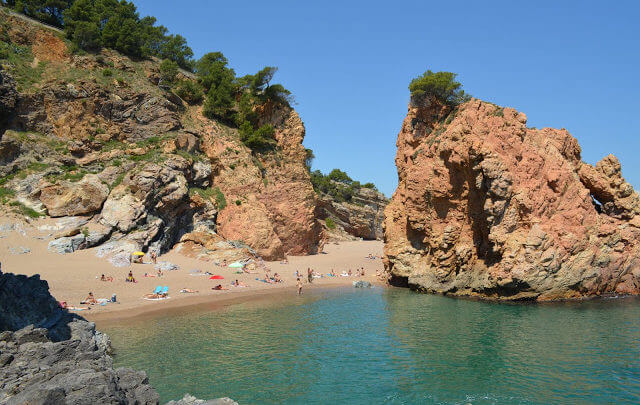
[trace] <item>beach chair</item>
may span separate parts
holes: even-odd
[[[165,286],[161,289],[160,294],[161,296],[166,297],[168,294],[169,287],[167,286]]]

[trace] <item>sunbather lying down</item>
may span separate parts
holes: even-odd
[[[220,284],[214,287],[211,288],[214,290],[228,290],[228,288],[225,288]]]
[[[90,310],[91,308],[87,306],[88,307],[77,307],[68,305],[66,301],[60,301],[59,304],[62,309],[73,310],[81,311],[84,310]]]
[[[182,293],[199,293],[197,292],[199,291],[186,288],[184,288],[179,291]]]
[[[168,294],[156,293],[148,293],[143,296],[143,298],[148,299],[157,299],[168,298],[167,295]]]

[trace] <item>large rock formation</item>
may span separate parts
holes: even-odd
[[[157,392],[150,386],[145,372],[124,368],[113,369],[109,337],[95,330],[95,325],[62,309],[48,291],[48,284],[37,276],[29,277],[0,272],[0,404],[156,404],[160,401]],[[187,395],[184,399],[173,403],[230,404],[236,403],[228,398],[209,401],[201,401]]]
[[[302,144],[305,133],[304,125],[297,113],[289,108],[281,107],[269,112],[270,119],[263,124],[271,124],[276,130],[277,150],[272,153],[256,155],[244,146],[239,146],[233,134],[225,134],[217,127],[202,131],[208,134],[204,136],[203,150],[213,163],[212,182],[218,186],[227,199],[227,206],[218,216],[219,234],[229,240],[240,241],[252,247],[263,257],[271,260],[281,258],[286,254],[301,255],[317,253],[321,245],[322,229],[315,216],[316,198],[305,163],[306,152]]]
[[[331,241],[356,240],[360,239],[371,240],[380,240],[384,237],[382,227],[384,210],[389,200],[381,193],[374,189],[361,187],[356,190],[350,201],[341,202],[337,201],[329,195],[325,194],[319,196],[317,210],[317,217],[324,221],[327,238]]]
[[[12,44],[21,49],[24,66],[0,68],[0,140],[0,176],[6,177],[2,187],[8,189],[6,203],[27,207],[40,214],[58,217],[82,215],[91,217],[88,227],[102,226],[101,237],[76,246],[82,248],[113,241],[125,249],[166,251],[180,242],[185,235],[197,233],[199,238],[187,237],[191,242],[217,240],[220,236],[231,243],[249,247],[251,254],[277,260],[288,254],[312,254],[321,249],[323,234],[321,225],[315,216],[316,200],[305,165],[304,125],[296,112],[285,105],[271,106],[263,112],[261,124],[271,124],[275,129],[276,149],[267,153],[255,153],[241,142],[237,129],[204,117],[199,106],[189,106],[173,93],[158,85],[158,63],[154,61],[133,61],[111,50],[103,50],[99,55],[71,55],[63,41],[46,29],[0,10],[0,23],[8,27],[7,34]],[[61,246],[57,251],[69,251],[67,240]],[[32,76],[19,76],[28,71]]]
[[[405,284],[420,290],[454,295],[513,300],[542,300],[569,299],[616,294],[640,294],[640,203],[638,195],[622,177],[619,161],[613,156],[607,156],[594,167],[581,161],[579,143],[565,130],[527,128],[525,115],[510,108],[502,108],[476,99],[452,109],[428,98],[420,105],[411,105],[398,137],[396,162],[400,183],[385,213],[385,265],[393,282]]]

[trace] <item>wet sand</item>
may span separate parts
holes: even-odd
[[[109,298],[116,293],[118,302],[105,305],[90,305],[91,310],[73,311],[88,319],[101,322],[108,322],[120,319],[159,315],[170,312],[188,311],[189,307],[204,306],[214,308],[252,300],[279,299],[297,294],[295,273],[296,269],[305,275],[308,267],[325,276],[310,284],[304,279],[303,290],[351,285],[354,280],[376,281],[376,271],[383,269],[381,259],[367,259],[369,253],[381,257],[383,244],[379,241],[363,241],[332,243],[325,246],[325,253],[308,256],[290,256],[288,265],[277,262],[265,262],[272,274],[277,272],[283,279],[283,283],[269,284],[256,280],[264,278],[264,271],[260,270],[258,274],[236,274],[236,269],[219,266],[171,251],[159,257],[157,262],[166,261],[179,265],[179,270],[165,272],[162,278],[142,276],[146,273],[156,274],[153,264],[133,264],[127,267],[115,267],[105,259],[96,257],[96,248],[65,254],[54,253],[47,250],[48,239],[43,237],[50,233],[38,230],[38,226],[53,223],[55,219],[42,219],[29,224],[24,224],[21,230],[0,230],[0,260],[2,264],[2,271],[28,275],[40,274],[41,278],[47,280],[52,294],[60,301],[66,301],[68,305],[79,306],[90,290],[96,298]],[[169,286],[169,299],[158,301],[143,300],[144,294],[149,293],[158,285]],[[330,277],[326,275],[333,268],[337,274],[349,269],[355,270],[361,267],[365,267],[366,277]],[[194,269],[223,276],[223,280],[210,280],[208,275],[194,276],[189,273]],[[138,283],[125,283],[126,275],[131,269]],[[0,217],[0,224],[16,223],[15,218]],[[114,277],[113,283],[100,281],[101,274]],[[237,279],[248,287],[232,287],[230,282]],[[182,287],[200,291],[193,294],[179,293]],[[210,289],[219,284],[230,290],[219,291]],[[22,247],[30,249],[30,253],[14,254]]]

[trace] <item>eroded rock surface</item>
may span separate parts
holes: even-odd
[[[322,247],[322,229],[315,216],[316,198],[305,163],[306,152],[302,144],[305,133],[304,125],[296,112],[290,108],[278,107],[269,114],[270,119],[264,123],[273,125],[276,130],[275,135],[278,144],[276,152],[255,156],[246,147],[239,148],[229,136],[221,136],[216,127],[206,137],[201,147],[213,163],[212,181],[226,197],[227,207],[218,214],[218,227],[220,235],[229,240],[242,242],[252,247],[259,255],[268,260],[280,259],[288,254],[297,255],[314,254]]]
[[[454,111],[434,100],[427,100],[424,104],[410,107],[398,137],[396,161],[400,183],[385,213],[385,265],[393,282],[404,283],[421,290],[454,295],[517,300],[546,300],[579,298],[615,294],[640,294],[640,224],[638,195],[622,176],[619,161],[611,154],[593,166],[581,161],[579,143],[565,130],[527,128],[525,114],[478,100],[467,102]]]
[[[88,174],[82,180],[76,183],[65,182],[58,184],[43,187],[40,191],[40,200],[46,207],[49,215],[53,217],[84,215],[92,214],[98,212],[101,208],[109,193],[109,188],[104,184],[100,180],[96,175]]]
[[[184,235],[195,232],[207,234],[205,241],[221,237],[228,242],[248,246],[253,253],[266,259],[280,259],[289,254],[303,255],[319,252],[323,239],[322,227],[315,215],[316,199],[305,164],[306,153],[302,143],[306,129],[294,109],[281,104],[264,107],[260,124],[272,124],[278,146],[265,153],[254,152],[241,142],[237,129],[202,116],[201,106],[188,106],[167,87],[158,85],[158,62],[149,60],[132,60],[106,48],[96,55],[73,55],[62,41],[42,27],[0,11],[0,21],[11,27],[7,34],[11,42],[30,49],[37,59],[26,63],[45,61],[42,81],[19,89],[15,80],[5,69],[0,71],[0,176],[6,177],[7,204],[55,217],[90,216],[89,228],[99,226],[106,228],[75,247],[82,248],[108,242],[131,246],[136,250],[164,252],[176,246]],[[62,252],[76,250],[67,240],[53,242],[52,250]],[[201,252],[216,252],[201,245]],[[20,71],[10,70],[19,79]]]
[[[384,217],[384,210],[389,201],[383,194],[374,189],[360,187],[349,202],[338,202],[328,195],[320,195],[318,202],[318,218],[324,220],[328,240],[333,241],[356,240],[360,239],[371,240],[381,240],[383,236],[382,224]]]

